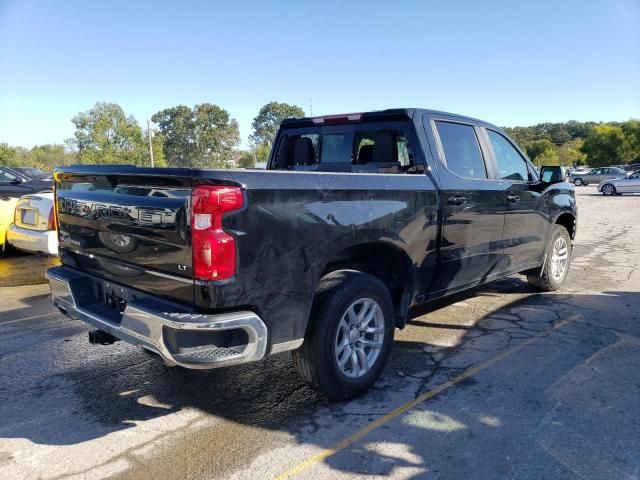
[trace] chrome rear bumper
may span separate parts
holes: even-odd
[[[196,369],[207,369],[249,362],[263,358],[266,352],[268,332],[265,324],[255,312],[247,311],[211,315],[194,313],[176,308],[172,309],[170,304],[159,299],[148,297],[128,302],[121,314],[108,311],[105,306],[95,302],[92,297],[90,284],[97,281],[89,276],[63,266],[50,268],[46,275],[50,283],[52,302],[66,315],[83,321],[122,340],[135,345],[139,345],[160,355],[167,364]],[[111,282],[103,282],[107,287],[119,289],[123,294],[127,288],[115,285]]]

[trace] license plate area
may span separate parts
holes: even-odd
[[[127,304],[127,300],[119,296],[112,291],[105,291],[104,301],[105,305],[110,309],[120,314],[122,314],[126,308]]]
[[[21,223],[25,225],[35,226],[37,222],[37,213],[35,209],[21,209]]]

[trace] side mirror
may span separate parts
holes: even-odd
[[[18,177],[17,177],[10,181],[10,184],[15,185],[17,185],[22,183],[22,179]]]
[[[561,166],[542,166],[540,172],[540,177],[542,182],[547,183],[558,183],[565,182],[567,178],[567,174],[565,168]]]

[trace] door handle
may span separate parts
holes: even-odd
[[[466,197],[460,196],[461,195],[457,195],[453,197],[449,197],[447,200],[449,204],[454,205],[461,205],[465,204],[467,200]]]
[[[515,203],[519,202],[520,198],[519,196],[512,194],[510,194],[506,196],[506,200],[511,203]]]

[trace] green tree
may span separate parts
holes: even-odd
[[[256,161],[255,163],[254,152],[244,150],[239,152],[238,167],[243,168],[250,168],[255,167]]]
[[[565,128],[567,132],[568,132],[572,139],[580,138],[584,139],[589,135],[591,128],[596,124],[593,122],[582,122],[571,120],[565,123]]]
[[[300,106],[284,103],[274,102],[272,101],[261,108],[258,114],[254,119],[252,123],[253,132],[249,140],[256,145],[261,145],[265,144],[270,146],[274,140],[278,129],[282,121],[287,118],[300,117],[304,117],[304,112]]]
[[[24,165],[35,167],[45,171],[51,171],[57,167],[74,163],[76,155],[72,152],[66,151],[63,145],[57,144],[34,146],[30,151],[25,154]]]
[[[98,102],[92,109],[80,113],[72,119],[76,129],[72,142],[78,152],[78,158],[81,163],[114,164],[130,164],[137,165],[141,164],[145,149],[142,131],[135,118],[131,116],[127,117],[121,107],[117,104]]]
[[[270,152],[270,146],[267,144],[262,144],[255,147],[256,162],[263,163],[268,161]]]
[[[192,110],[188,107],[181,105],[176,107],[168,108],[156,113],[151,118],[154,123],[158,125],[160,131],[164,138],[163,149],[164,155],[170,165],[175,166],[191,166],[196,153],[195,127]]]
[[[585,164],[586,155],[581,150],[584,141],[580,138],[575,138],[563,144],[558,150],[560,164],[565,166],[580,165]]]
[[[160,133],[152,132],[152,145],[154,161],[154,166],[159,168],[168,166],[164,153],[164,136]],[[145,130],[143,134],[146,148],[144,153],[141,158],[142,164],[140,165],[150,167],[151,165],[151,159],[149,151],[149,145],[147,132]]]
[[[159,111],[151,117],[153,122],[157,124],[164,140],[164,155],[168,164],[172,166],[201,167],[225,167],[233,165],[234,151],[239,142],[239,129],[237,121],[231,117],[227,111],[214,104],[205,103],[196,106],[192,109],[183,105]]]
[[[640,120],[636,119],[632,119],[621,124],[621,128],[624,135],[624,138],[621,150],[621,157],[625,163],[633,163],[640,162]]]
[[[554,162],[545,164],[550,165],[554,165],[558,163],[558,155],[557,148],[549,139],[541,139],[539,140],[535,140],[526,146],[526,150],[527,154],[534,163],[539,166],[543,165],[543,162]]]
[[[611,165],[620,161],[624,140],[624,134],[621,127],[604,124],[595,126],[585,140],[580,150],[585,154],[588,165],[594,167]]]
[[[573,138],[571,136],[566,129],[565,124],[561,123],[545,123],[537,125],[539,129],[544,136],[544,137],[548,137],[551,142],[555,145],[561,145]]]
[[[537,156],[536,161],[537,166],[553,165],[559,165],[560,161],[558,151],[554,145],[554,148],[545,150]]]
[[[18,152],[14,147],[10,147],[7,143],[0,143],[0,165],[9,166],[16,166],[20,164]]]

